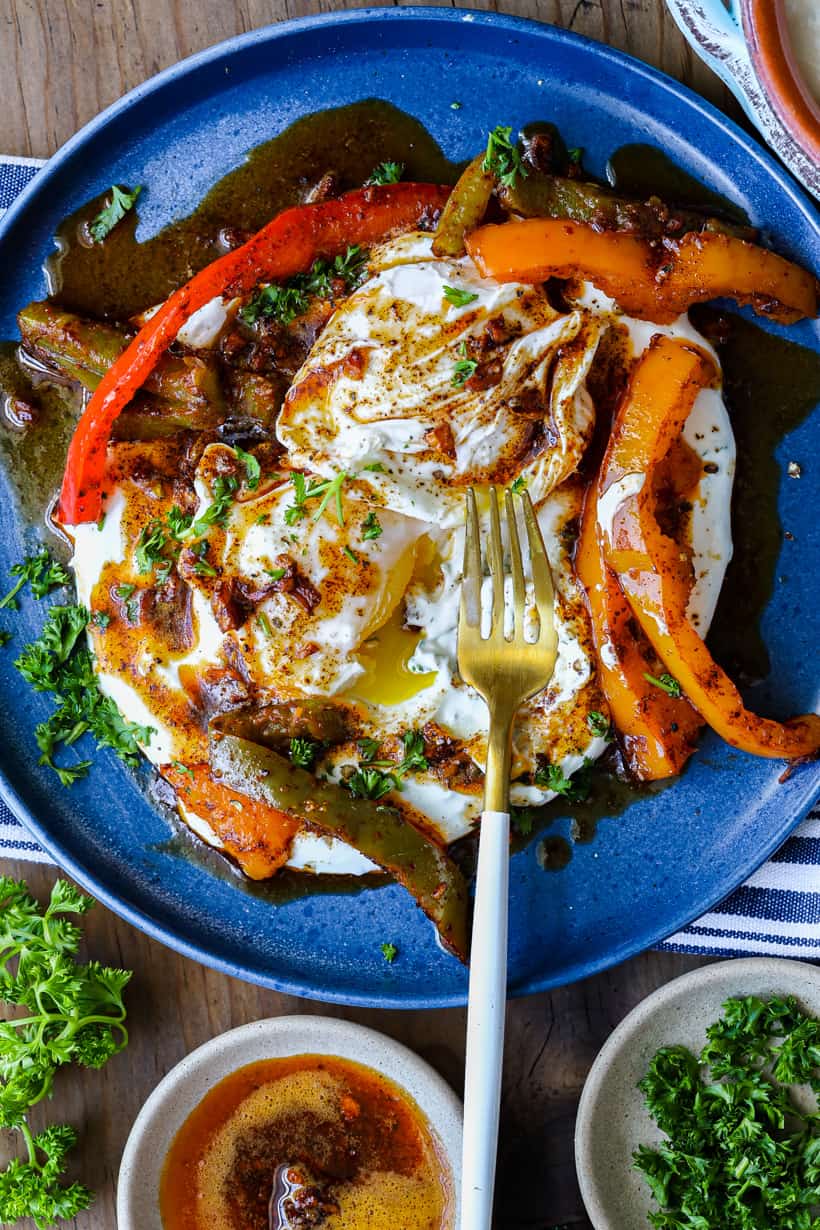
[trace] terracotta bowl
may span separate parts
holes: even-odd
[[[805,69],[812,55],[801,56],[796,48],[801,32],[800,22],[811,23],[810,5],[806,5],[805,16],[789,18],[784,0],[731,0],[729,9],[719,0],[666,0],[669,10],[693,49],[720,77],[733,92],[763,136],[789,169],[816,197],[820,197],[820,102]]]

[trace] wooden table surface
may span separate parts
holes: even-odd
[[[88,949],[96,959],[136,970],[129,996],[131,1045],[101,1072],[67,1071],[58,1076],[54,1101],[34,1115],[35,1125],[48,1119],[76,1124],[81,1138],[73,1171],[99,1193],[95,1206],[70,1224],[78,1230],[111,1230],[115,1226],[114,1195],[119,1158],[132,1121],[151,1088],[187,1052],[225,1029],[267,1016],[308,1012],[349,1018],[384,1031],[421,1053],[459,1090],[461,1081],[465,1016],[462,1010],[403,1012],[332,1008],[256,988],[209,970],[162,947],[99,906],[87,918]],[[77,0],[2,0],[0,7],[0,147],[11,154],[47,157],[99,110],[165,66],[222,39],[276,20],[345,7],[330,0]],[[609,1033],[632,1007],[659,985],[702,962],[696,958],[651,952],[577,985],[510,1003],[501,1134],[499,1184],[505,1200],[496,1225],[504,1230],[534,1230],[566,1224],[587,1226],[574,1176],[572,1137],[577,1100],[588,1068]],[[553,22],[630,52],[694,87],[737,119],[739,109],[719,81],[692,55],[660,0],[473,0],[470,5]],[[26,877],[35,894],[46,895],[56,873],[30,864],[3,862],[4,873]]]

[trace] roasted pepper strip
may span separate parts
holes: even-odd
[[[314,775],[295,766],[269,748],[225,731],[231,719],[227,716],[212,723],[211,767],[222,782],[328,835],[346,842],[393,876],[409,892],[436,927],[446,948],[466,962],[467,940],[468,889],[462,873],[450,857],[413,826],[394,808],[351,796],[338,785],[317,779]]]
[[[460,257],[465,253],[465,234],[479,226],[483,219],[495,186],[495,176],[483,167],[485,156],[482,151],[463,171],[453,190],[440,218],[432,246],[434,254],[441,256]]]
[[[576,572],[586,590],[598,662],[597,675],[608,704],[625,763],[634,777],[641,781],[659,780],[678,775],[695,748],[702,720],[685,698],[673,698],[647,681],[646,674],[658,676],[657,658],[649,643],[640,635],[636,637],[634,616],[615,576],[605,563],[598,535],[596,486],[592,485],[588,491],[575,560]]]
[[[101,379],[128,347],[130,339],[128,331],[108,323],[85,319],[45,301],[31,303],[18,314],[18,325],[24,346],[62,370],[93,393],[98,388]],[[146,380],[144,390],[189,413],[200,413],[212,407],[222,412],[224,405],[219,368],[214,359],[200,355],[171,355],[165,354]]]
[[[337,254],[351,244],[371,245],[394,230],[410,227],[442,209],[451,189],[434,185],[400,183],[366,188],[318,204],[293,207],[280,214],[243,245],[217,259],[171,295],[145,325],[100,382],[77,427],[69,448],[59,505],[59,519],[67,526],[99,519],[108,440],[116,417],[145,383],[184,323],[203,305],[219,295],[235,296],[248,293],[261,281],[280,281],[308,268],[317,256]]]
[[[540,282],[551,276],[585,278],[616,300],[625,312],[664,324],[673,321],[693,303],[723,296],[751,304],[758,313],[786,323],[817,315],[817,282],[809,272],[757,245],[721,233],[693,233],[653,244],[629,232],[594,229],[590,224],[553,219],[532,219],[480,227],[466,237],[466,247],[482,275],[501,281]]]
[[[625,197],[613,190],[593,181],[534,171],[525,178],[519,177],[509,186],[498,186],[498,196],[505,209],[528,218],[537,217],[564,218],[593,225],[598,230],[605,229],[632,232],[646,239],[680,235],[690,231],[723,233],[751,241],[757,237],[754,228],[731,222],[693,210],[672,208],[656,198],[645,201]]]
[[[206,821],[222,842],[225,850],[235,860],[250,879],[261,880],[273,876],[287,861],[292,840],[300,824],[283,812],[213,779],[209,765],[199,764],[188,767],[170,764],[161,768],[162,775],[174,788],[183,808]]]
[[[604,559],[615,573],[634,614],[665,667],[706,722],[733,747],[762,756],[791,759],[813,756],[820,748],[820,715],[810,714],[782,723],[756,716],[745,708],[737,688],[714,660],[686,615],[688,588],[678,546],[661,531],[656,515],[652,473],[681,431],[697,391],[715,374],[707,354],[689,343],[657,335],[639,361],[617,415],[601,472],[599,499],[628,474],[645,475],[642,485],[623,485],[623,498],[616,503],[610,498],[611,532],[603,531]]]

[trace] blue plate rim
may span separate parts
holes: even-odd
[[[92,118],[52,155],[0,219],[0,240],[57,173],[89,139],[145,97],[163,88],[167,83],[257,44],[320,28],[383,22],[464,22],[574,45],[588,54],[609,61],[646,80],[692,109],[761,166],[805,217],[820,239],[820,214],[789,173],[759,142],[695,91],[630,54],[546,22],[483,10],[413,6],[404,8],[368,8],[314,15],[266,25],[220,42],[173,64],[140,84]],[[0,798],[63,870],[109,909],[146,934],[183,955],[226,974],[285,993],[322,1002],[390,1009],[461,1007],[466,1001],[466,992],[420,996],[392,994],[382,986],[376,996],[351,990],[323,990],[312,983],[266,974],[246,964],[222,957],[184,938],[108,888],[43,827],[0,768]],[[820,797],[820,772],[812,781],[807,780],[800,809],[783,822],[737,878],[717,896],[711,893],[682,911],[667,935],[673,935],[715,906],[772,856]],[[515,997],[532,994],[584,978],[618,965],[664,939],[664,935],[640,935],[599,956],[580,962],[569,981],[561,975],[531,978],[509,992]]]

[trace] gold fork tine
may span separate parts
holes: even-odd
[[[502,542],[498,502],[496,490],[493,486],[490,490],[490,537],[488,555],[488,561],[492,582],[492,598],[491,635],[496,634],[504,638],[504,616],[505,596]]]
[[[479,525],[475,496],[472,488],[468,488],[467,495],[463,573],[460,610],[460,620],[469,627],[480,627],[481,618],[480,611],[482,570],[481,563]]]
[[[529,494],[525,492],[521,495],[527,532],[535,598],[540,623],[539,638],[553,645],[557,642],[554,614],[554,593],[551,570],[547,553]]]
[[[511,492],[508,489],[505,493],[505,505],[510,547],[513,594],[513,637],[524,637],[525,599],[526,593],[521,549],[518,531],[516,512]]]
[[[514,626],[509,640],[505,634],[505,581],[500,512],[496,490],[490,490],[488,558],[493,604],[490,634],[481,635],[481,560],[480,533],[474,492],[468,491],[463,589],[458,632],[458,664],[461,677],[484,698],[490,715],[476,883],[468,1009],[462,1172],[462,1226],[467,1230],[490,1230],[500,1099],[506,984],[509,858],[509,789],[512,755],[512,728],[516,712],[524,702],[547,686],[555,668],[557,641],[552,607],[553,591],[548,558],[528,495],[522,499],[529,546],[529,562],[539,619],[539,634],[532,644],[524,639],[524,622],[527,594],[515,500],[506,492],[503,506],[508,526]]]

